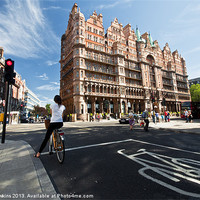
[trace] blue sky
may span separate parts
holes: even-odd
[[[87,20],[95,9],[97,14],[102,13],[105,32],[113,20],[117,17],[118,21],[124,25],[130,23],[134,32],[137,25],[141,33],[150,32],[153,39],[158,41],[161,50],[167,42],[172,52],[177,49],[180,55],[185,58],[186,62],[189,79],[199,77],[200,75],[200,64],[199,60],[200,54],[200,0],[80,0],[74,1],[68,0],[0,0],[0,46],[4,48],[4,57],[15,59],[15,70],[26,80],[26,84],[39,98],[42,102],[43,106],[52,102],[53,97],[59,93],[60,69],[59,61],[60,57],[60,38],[66,31],[69,15],[74,3],[76,2]]]

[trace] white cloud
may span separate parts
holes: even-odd
[[[191,49],[185,52],[184,51],[184,55],[190,54],[198,52],[200,53],[200,47],[198,45],[198,47]]]
[[[33,0],[35,1],[29,0],[24,1],[18,0],[13,1],[11,0],[6,0],[6,4],[4,8],[4,12],[0,12],[0,30],[1,46],[3,46],[5,53],[17,56],[23,58],[28,58],[33,57],[33,58],[41,56],[40,52],[42,51],[45,54],[50,53],[57,45],[59,49],[59,38],[54,34],[49,25],[42,12],[40,5],[39,0]]]
[[[47,85],[43,85],[36,88],[38,90],[51,91],[58,90],[61,88],[58,86],[53,85],[49,84],[45,84]]]
[[[192,13],[192,15],[197,14],[199,15],[200,11],[200,4],[194,4],[192,1],[191,4],[189,4],[183,9],[181,13],[180,13],[178,18],[181,19],[185,17],[188,18],[189,15],[190,17]]]
[[[196,63],[198,64],[188,64],[187,67],[187,71],[189,75],[189,79],[198,78],[200,73],[200,64]]]
[[[50,61],[50,60],[45,63],[49,66],[55,65],[60,63],[57,62],[59,61]]]
[[[43,10],[61,10],[65,11],[67,10],[61,7],[55,6],[49,6],[51,7],[43,8]]]
[[[44,74],[43,74],[39,76],[36,76],[42,79],[43,80],[48,80],[49,79],[46,74],[45,72]]]
[[[51,82],[52,84],[60,86],[60,83],[58,82]]]
[[[53,103],[53,99],[46,97],[42,97],[43,100],[41,100],[41,106],[44,107],[47,105],[45,104],[52,104]]]
[[[121,3],[126,4],[124,3],[129,3],[134,1],[136,0],[126,0],[120,1],[122,0],[116,0],[118,1],[113,1],[113,3],[109,4],[102,4],[98,6],[98,9],[109,9],[115,7]]]

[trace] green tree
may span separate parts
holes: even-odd
[[[190,89],[191,97],[192,101],[195,102],[200,102],[200,84],[195,84],[191,85]]]
[[[35,105],[33,110],[34,111],[32,111],[35,117],[38,115],[41,116],[49,115],[48,114],[47,110],[43,107],[40,107],[38,104],[36,107]]]
[[[49,115],[50,113],[50,104],[46,104],[46,106],[45,106],[48,113]]]

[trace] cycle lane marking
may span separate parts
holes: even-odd
[[[177,183],[181,182],[181,180],[187,181],[189,184],[192,183],[198,184],[197,185],[199,189],[200,181],[200,168],[199,170],[200,163],[199,161],[185,158],[175,158],[156,153],[146,151],[145,149],[141,149],[136,152],[138,153],[133,154],[129,154],[129,155],[123,152],[126,149],[122,149],[117,151],[117,153],[143,166],[143,168],[138,169],[138,173],[142,176],[154,182],[163,186],[180,194],[199,198],[200,194],[191,192],[180,188],[169,183],[164,182],[164,180],[160,180],[157,178],[153,177],[153,173],[149,174],[145,173],[145,171],[149,170],[154,172],[171,181]],[[142,157],[143,155],[147,155],[151,158],[157,159],[157,162],[143,158]]]

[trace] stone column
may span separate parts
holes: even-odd
[[[101,100],[100,105],[100,113],[103,113],[103,102]]]
[[[128,113],[128,101],[127,100],[123,101],[125,102],[125,113]]]
[[[161,110],[161,104],[162,100],[159,100],[158,103],[159,113],[163,112]]]
[[[144,100],[144,103],[145,107],[144,105],[145,108],[143,109],[147,110],[148,108],[147,100]]]
[[[96,112],[95,104],[95,100],[93,100],[92,105],[92,113],[95,114]]]

